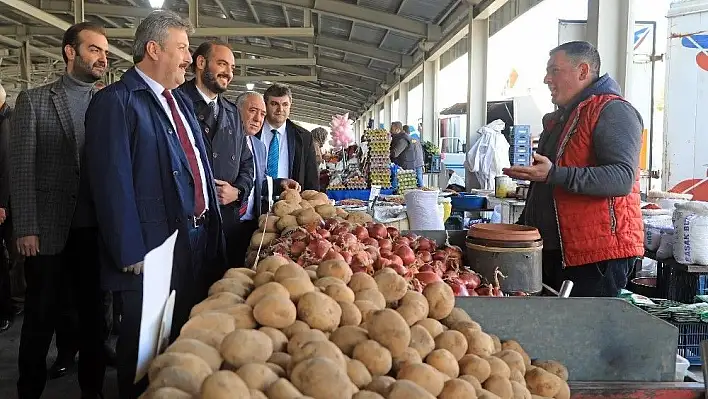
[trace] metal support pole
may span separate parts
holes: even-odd
[[[437,121],[437,78],[439,70],[439,59],[424,62],[423,69],[423,128],[421,136],[421,141],[430,141],[437,144],[436,135],[438,135],[436,127]]]
[[[77,24],[84,21],[85,16],[84,13],[84,0],[74,0],[74,23]]]
[[[466,148],[470,148],[481,136],[476,131],[487,122],[487,97],[486,93],[487,81],[487,55],[489,32],[489,19],[480,20],[475,18],[471,7],[469,12],[468,55],[468,73],[467,126]],[[473,174],[466,172],[466,188],[481,188],[481,184]]]
[[[30,38],[26,37],[21,39],[22,45],[20,55],[20,70],[22,82],[21,81],[21,86],[23,90],[28,89],[32,87],[31,80],[32,65],[31,62],[31,53]]]
[[[399,85],[399,109],[398,116],[402,123],[406,124],[410,124],[408,120],[408,95],[409,91],[408,82],[401,82]],[[417,128],[417,123],[412,124],[418,129]]]
[[[199,4],[198,0],[188,0],[189,10],[188,8],[189,15],[189,19],[191,23],[194,28],[198,28],[199,26]]]

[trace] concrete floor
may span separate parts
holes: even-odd
[[[0,399],[17,399],[16,384],[18,375],[17,368],[17,356],[19,347],[22,318],[21,315],[7,332],[0,334]],[[59,379],[48,381],[41,399],[80,399],[80,390],[78,384],[76,369]],[[104,389],[104,398],[109,399],[114,399],[118,397],[117,392],[116,373],[114,369],[108,368],[106,374]],[[56,356],[56,349],[52,343],[47,360],[48,367],[52,364]]]

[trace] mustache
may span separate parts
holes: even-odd
[[[104,68],[107,66],[107,63],[102,61],[98,61],[93,64],[93,67]]]
[[[186,68],[191,64],[187,62],[186,62],[184,63],[182,63],[178,66],[181,68],[187,69]]]

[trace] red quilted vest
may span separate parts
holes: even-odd
[[[561,187],[554,188],[554,198],[564,263],[565,266],[579,266],[608,260],[642,256],[644,252],[643,241],[644,232],[640,206],[639,172],[637,178],[630,194],[623,197],[604,198],[572,193]],[[620,96],[605,94],[592,96],[580,103],[568,119],[561,135],[556,160],[556,166],[579,167],[590,167],[596,165],[594,153],[592,149],[592,135],[601,111],[608,102],[619,99],[624,101]],[[544,127],[548,130],[552,129],[555,121],[549,120]]]

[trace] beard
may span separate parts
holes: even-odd
[[[93,69],[96,67],[103,67],[105,72],[106,65],[102,62],[98,61],[92,64],[85,60],[81,55],[77,53],[77,56],[74,61],[74,77],[82,81],[86,82],[93,83],[99,80],[103,77],[103,72],[98,72]]]
[[[221,86],[217,79],[223,77],[230,81],[229,76],[225,75],[216,75],[210,71],[209,67],[209,63],[207,61],[206,67],[202,75],[202,81],[206,88],[212,92],[218,94],[224,93],[228,88]]]

